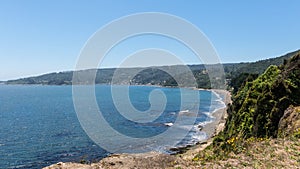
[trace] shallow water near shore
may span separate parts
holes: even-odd
[[[81,127],[75,112],[72,99],[72,86],[42,86],[0,85],[0,168],[40,168],[61,161],[65,162],[70,161],[78,162],[83,159],[86,160],[98,160],[108,155],[108,152],[103,149],[91,140]],[[167,99],[166,105],[162,114],[154,122],[140,123],[135,123],[119,115],[107,119],[114,128],[119,132],[135,138],[147,138],[165,132],[171,125],[178,116],[183,115],[186,119],[190,116],[196,116],[196,122],[190,126],[177,126],[182,130],[186,130],[186,128],[192,128],[186,137],[176,139],[176,133],[173,132],[174,142],[180,140],[177,146],[181,146],[193,144],[202,140],[207,137],[205,133],[198,130],[198,124],[202,125],[213,120],[211,113],[225,106],[221,99],[216,93],[205,90],[199,90],[183,89],[191,92],[195,92],[199,95],[200,103],[198,107],[192,106],[180,107],[180,88],[165,88],[149,86],[129,86],[129,95],[132,104],[138,111],[147,111],[151,106],[149,100],[149,94],[154,90],[159,90],[164,93]],[[108,85],[97,85],[95,88],[97,101],[102,113],[112,117],[111,114],[118,114],[114,106]],[[154,150],[168,153],[168,149],[175,143],[164,144],[150,143],[135,143],[131,145],[129,144],[118,151],[121,152],[136,152]],[[114,138],[106,138],[107,144]],[[128,86],[116,86],[121,89]],[[151,112],[155,113],[155,109]]]

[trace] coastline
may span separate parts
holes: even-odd
[[[223,90],[214,89],[210,91],[212,91],[216,93],[222,98],[225,98],[221,101],[225,104],[223,108],[217,109],[216,111],[212,112],[212,115],[215,119],[211,122],[206,124],[202,130],[203,131],[207,133],[209,139],[213,137],[218,134],[218,133],[224,129],[226,120],[228,115],[227,114],[227,105],[230,104],[231,104],[231,94],[229,91]]]
[[[212,89],[210,90],[216,93],[223,98],[223,102],[225,103],[225,107],[217,110],[212,113],[214,120],[211,122],[204,125],[202,131],[206,133],[208,138],[199,142],[195,145],[189,145],[185,147],[179,148],[179,153],[172,155],[167,154],[163,154],[159,152],[151,152],[132,154],[114,154],[107,157],[103,159],[96,163],[88,164],[82,164],[70,162],[65,163],[61,162],[52,165],[44,168],[45,169],[65,169],[78,168],[85,169],[108,168],[168,168],[172,168],[179,164],[183,164],[188,167],[190,162],[198,152],[203,150],[211,144],[215,136],[224,129],[226,121],[227,115],[227,105],[231,103],[231,94],[229,91],[216,89]],[[206,90],[204,89],[196,89],[199,90]]]
[[[227,117],[227,105],[231,103],[231,94],[229,91],[216,89],[193,89],[196,90],[206,90],[214,92],[214,93],[223,100],[220,100],[224,103],[224,107],[217,109],[210,114],[210,115],[213,119],[213,120],[203,125],[197,125],[201,127],[200,131],[206,133],[207,137],[207,138],[200,141],[193,145],[188,145],[180,147],[174,147],[170,149],[176,152],[175,153],[171,155],[178,155],[183,154],[189,152],[189,153],[193,151],[198,151],[198,148],[204,147],[207,143],[209,143],[207,146],[210,144],[213,139],[214,135],[215,136],[224,129]]]
[[[228,116],[227,111],[228,106],[227,105],[232,103],[231,97],[231,93],[229,91],[225,90],[214,89],[211,91],[213,91],[220,95],[223,95],[224,99],[223,102],[224,102],[226,106],[223,108],[216,110],[218,111],[213,112],[212,117],[213,115],[215,119],[211,123],[207,123],[202,130],[203,131],[207,133],[208,137],[207,139],[200,142],[194,146],[186,148],[185,152],[182,153],[181,156],[184,160],[192,160],[198,152],[203,150],[211,144],[212,144],[214,137],[224,129],[225,127],[226,120]]]

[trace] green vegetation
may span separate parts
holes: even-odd
[[[245,85],[246,82],[250,82],[254,80],[258,77],[258,74],[256,74],[242,73],[237,76],[238,77],[233,77],[231,80],[229,85],[233,88],[233,94],[237,94],[236,93],[240,87]]]
[[[234,103],[230,108],[228,123],[224,132],[230,137],[239,135],[248,138],[252,136],[259,137],[276,137],[277,135],[278,124],[280,119],[283,115],[284,111],[291,105],[295,106],[300,105],[300,78],[300,58],[299,53],[279,67],[275,66],[270,66],[265,73],[260,76],[255,80],[251,82],[247,82],[233,98]]]
[[[225,128],[219,135],[215,137],[214,141],[210,148],[214,152],[214,156],[225,157],[231,152],[239,153],[243,152],[249,143],[255,140],[264,140],[270,138],[275,138],[282,136],[282,132],[291,126],[295,126],[291,133],[294,137],[298,137],[300,125],[300,109],[291,107],[292,106],[300,106],[300,52],[298,52],[290,59],[284,62],[284,64],[280,66],[270,66],[264,73],[254,80],[252,79],[244,83],[233,97],[233,103],[228,108],[228,118],[226,122]],[[297,127],[292,123],[297,123]],[[279,130],[278,126],[282,126],[280,130]]]

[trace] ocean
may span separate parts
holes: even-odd
[[[97,85],[94,87],[96,100],[103,117],[116,134],[107,133],[105,127],[101,127],[98,132],[93,133],[85,132],[87,126],[81,127],[82,117],[78,115],[75,110],[72,92],[72,86],[50,86],[28,85],[0,85],[0,168],[41,168],[61,161],[66,162],[81,162],[79,161],[91,162],[99,160],[112,153],[127,152],[132,153],[148,151],[159,151],[165,153],[172,153],[169,149],[175,146],[182,146],[194,144],[207,138],[206,133],[198,130],[198,125],[203,125],[214,120],[211,114],[215,111],[225,106],[220,97],[216,93],[206,90],[196,90],[180,88],[169,88],[150,86],[114,86],[116,91],[120,91],[121,95],[112,94],[110,85]],[[162,135],[168,131],[174,131],[165,136],[159,138],[159,140],[151,139]],[[187,99],[190,95],[196,96],[200,99],[197,105],[195,98]],[[180,136],[179,132],[187,132],[184,137]],[[176,119],[182,119],[183,123],[177,123]],[[93,134],[97,135],[97,138],[102,138],[95,141]],[[86,109],[86,112],[95,111],[92,109]],[[128,93],[121,93],[127,89]],[[130,102],[129,103],[123,98],[127,98]],[[193,118],[193,124],[189,121]]]

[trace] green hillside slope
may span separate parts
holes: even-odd
[[[232,145],[230,143],[238,140],[242,140],[253,137],[259,138],[278,137],[278,129],[279,123],[284,114],[285,110],[291,106],[300,106],[300,52],[298,52],[290,59],[280,66],[271,66],[261,75],[256,79],[250,82],[244,84],[233,98],[233,103],[228,110],[229,117],[228,117],[224,131],[215,139],[215,145],[219,144],[224,147]]]

